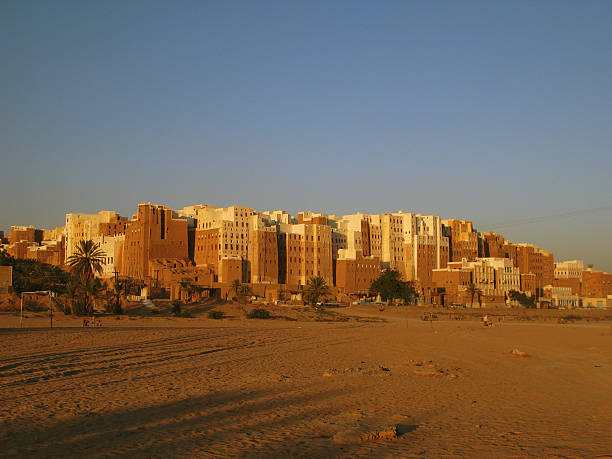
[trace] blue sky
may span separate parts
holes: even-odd
[[[62,225],[65,213],[113,209],[130,216],[139,202],[163,203],[175,208],[202,202],[218,205],[244,204],[259,210],[282,208],[294,213],[305,208],[330,213],[415,211],[473,220],[482,232],[497,222],[612,205],[612,26],[612,1],[471,2],[299,2],[7,1],[0,3],[0,101],[0,230],[18,223],[46,227]],[[554,252],[557,259],[580,258],[612,272],[612,211],[504,228],[501,232],[515,242],[532,242]]]

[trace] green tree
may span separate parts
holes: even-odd
[[[468,293],[470,293],[471,299],[470,307],[472,308],[473,306],[474,297],[477,293],[479,289],[478,289],[474,283],[470,283],[467,288]]]
[[[242,288],[242,285],[240,281],[236,279],[236,280],[233,281],[230,288],[230,291],[233,291],[236,299],[238,299],[239,296]]]
[[[395,270],[387,269],[380,274],[380,276],[370,285],[370,293],[379,295],[383,301],[392,300],[397,298],[401,298],[408,303],[412,303],[416,297],[417,294],[411,282],[405,282],[401,280],[401,274]]]
[[[188,298],[187,302],[191,302],[194,292],[195,291],[193,282],[191,278],[182,278],[180,282],[181,289],[185,291],[188,297]]]
[[[93,315],[95,301],[101,294],[104,289],[100,281],[94,275],[102,273],[102,265],[106,254],[99,248],[99,244],[95,244],[92,240],[81,240],[77,243],[75,253],[69,257],[67,262],[73,275],[77,276],[80,280],[81,301],[77,302],[77,307],[72,309],[79,314],[88,314]]]
[[[71,314],[75,314],[74,303],[78,297],[80,292],[81,284],[79,279],[73,276],[71,276],[69,280],[66,284],[65,289],[66,298]],[[64,306],[64,311],[66,314],[66,309]]]
[[[70,278],[70,274],[58,267],[30,259],[20,259],[14,258],[5,252],[0,251],[0,266],[13,266],[13,284],[12,288],[16,293],[20,293],[24,291],[29,291],[50,290],[56,293],[61,294],[65,292],[65,288]]]
[[[251,296],[253,296],[253,292],[251,288],[248,284],[244,284],[240,286],[239,293],[239,297],[246,303],[247,298]]]
[[[330,294],[330,290],[328,285],[324,278],[320,276],[315,276],[309,278],[306,285],[304,289],[304,298],[308,304],[309,303],[314,306],[320,301],[318,300]]]
[[[516,301],[523,306],[529,308],[535,308],[536,306],[534,297],[526,295],[527,294],[514,290],[510,290],[508,293],[508,297],[512,300]]]
[[[89,314],[93,316],[94,309],[96,304],[96,300],[101,297],[105,289],[100,279],[93,277],[88,279],[84,283],[85,302]]]
[[[107,304],[106,311],[115,314],[123,314],[122,304],[128,288],[128,282],[124,279],[119,279],[117,278],[111,285],[110,289],[107,292]]]
[[[72,272],[80,277],[85,282],[102,272],[102,265],[106,254],[99,248],[99,244],[95,244],[92,240],[80,240],[77,244],[75,253],[68,258],[67,262]]]

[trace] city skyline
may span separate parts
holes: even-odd
[[[579,211],[558,215],[539,216],[527,219],[515,219],[491,225],[487,228],[482,228],[475,224],[473,230],[480,234],[492,232],[504,236],[507,241],[517,244],[531,244],[555,254],[555,262],[561,262],[567,260],[583,260],[586,266],[591,266],[595,269],[603,270],[608,272],[612,271],[603,265],[599,265],[580,255],[572,257],[564,256],[559,256],[558,252],[545,245],[529,239],[514,239],[509,236],[509,230],[517,227],[540,223],[548,220],[557,221],[569,218],[575,218],[581,214],[594,214],[607,211],[607,207],[602,209],[597,208],[584,211]],[[190,203],[186,205],[173,207],[164,203],[145,201],[150,204],[164,206],[180,214],[183,209],[205,205],[220,209],[231,207],[243,207],[252,208],[256,214],[261,214],[276,211],[282,211],[295,218],[301,213],[312,213],[339,217],[341,219],[346,215],[367,214],[391,215],[399,213],[413,213],[419,215],[434,215],[444,220],[458,220],[472,222],[469,217],[463,217],[441,215],[425,211],[417,211],[402,209],[397,209],[386,212],[369,212],[359,209],[342,214],[316,209],[298,209],[294,211],[289,211],[275,207],[267,209],[258,209],[248,206],[248,203],[233,203],[226,205],[207,202]],[[66,212],[57,224],[47,225],[37,225],[29,223],[10,225],[5,229],[0,229],[7,236],[10,232],[11,227],[30,226],[42,230],[51,230],[61,227],[62,231],[65,223],[65,217],[70,214],[77,214],[94,215],[100,212],[107,212],[116,213],[129,221],[138,214],[134,209],[121,211],[118,207],[110,208],[89,210],[85,211],[81,210]],[[137,206],[145,203],[141,202]]]
[[[425,210],[396,209],[383,212],[368,211],[361,209],[354,209],[343,213],[331,212],[324,209],[298,209],[292,210],[282,209],[277,206],[266,209],[257,209],[253,207],[257,212],[272,210],[283,210],[296,217],[299,212],[310,211],[339,216],[357,213],[371,213],[390,214],[398,211],[418,213],[428,215],[437,215],[446,219],[457,219],[473,221],[475,230],[481,233],[488,232],[494,232],[504,235],[507,240],[517,243],[523,243],[534,244],[554,253],[558,261],[579,259],[584,260],[585,265],[592,265],[597,269],[612,272],[612,258],[609,254],[612,248],[608,246],[601,247],[599,251],[589,252],[584,253],[577,249],[568,248],[564,246],[564,241],[558,239],[553,233],[550,237],[536,240],[529,237],[533,234],[529,228],[535,225],[545,225],[553,227],[558,224],[566,223],[579,217],[583,210],[571,212],[569,216],[556,215],[533,216],[523,219],[519,218],[495,222],[489,225],[480,225],[468,215],[461,216],[451,215],[443,215]],[[0,227],[0,230],[8,234],[11,226],[34,226],[38,228],[52,229],[63,225],[65,214],[70,213],[82,213],[89,214],[96,213],[102,210],[115,211],[119,214],[130,218],[134,213],[138,203],[133,206],[109,207],[101,209],[79,209],[64,213],[58,218],[53,218],[50,224],[39,225],[31,221],[27,221],[20,223],[9,223],[4,227]],[[601,209],[587,209],[584,213],[595,219],[605,215],[607,208]],[[192,203],[176,206],[171,206],[166,202],[155,202],[154,204],[164,205],[175,210],[191,205],[196,205],[200,203]],[[225,207],[233,205],[242,206],[248,206],[248,203],[232,203],[222,204],[206,202],[217,207]]]
[[[498,233],[477,231],[471,221],[399,211],[382,214],[355,213],[346,215],[331,215],[308,211],[292,215],[282,210],[257,211],[251,207],[234,205],[223,207],[202,203],[175,209],[152,203],[140,203],[131,218],[106,209],[93,214],[66,213],[65,226],[52,229],[12,226],[1,247],[14,260],[29,259],[65,268],[87,245],[99,251],[101,258],[99,276],[106,279],[129,279],[151,288],[164,290],[171,300],[182,298],[189,293],[185,283],[189,278],[203,289],[213,289],[219,294],[228,294],[234,284],[248,283],[254,294],[279,299],[288,291],[296,293],[316,278],[333,288],[337,299],[341,301],[352,295],[368,295],[379,276],[392,275],[408,283],[421,303],[442,304],[474,304],[470,292],[480,292],[478,303],[505,305],[514,302],[541,307],[605,307],[612,290],[612,274],[585,264],[583,260],[555,260],[555,254],[532,243],[517,243]]]

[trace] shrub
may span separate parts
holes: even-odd
[[[581,320],[582,318],[582,317],[575,315],[570,314],[570,315],[561,316],[563,317],[561,318],[567,321],[577,320]]]
[[[176,300],[172,302],[172,313],[176,316],[180,316],[181,314],[181,302],[177,300]]]
[[[177,317],[186,318],[191,318],[193,317],[191,313],[188,311],[183,311],[177,315]]]
[[[535,308],[536,306],[535,302],[535,298],[524,293],[514,290],[510,290],[508,293],[509,298],[516,301],[523,306],[527,308]]]
[[[208,318],[213,319],[223,319],[225,315],[223,311],[220,311],[212,310],[208,312]]]
[[[104,304],[104,308],[107,313],[114,314],[123,314],[122,306],[120,301],[118,302],[114,300],[111,300]]]
[[[51,302],[54,312],[63,312],[64,310],[64,303],[57,298],[52,298],[52,300]]]
[[[73,307],[75,315],[82,316],[87,316],[89,313],[89,306],[86,301],[79,300],[75,300],[73,304]]]
[[[247,318],[252,319],[270,319],[271,315],[269,311],[265,309],[261,308],[256,308],[251,311],[251,312],[247,314]]]
[[[48,309],[48,306],[42,303],[42,302],[35,298],[29,298],[24,300],[24,310],[32,311],[36,312],[40,312]]]

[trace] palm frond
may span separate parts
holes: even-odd
[[[77,244],[75,253],[68,258],[67,263],[73,272],[83,279],[89,279],[102,272],[102,265],[106,256],[105,252],[95,243],[91,240],[80,240]]]

